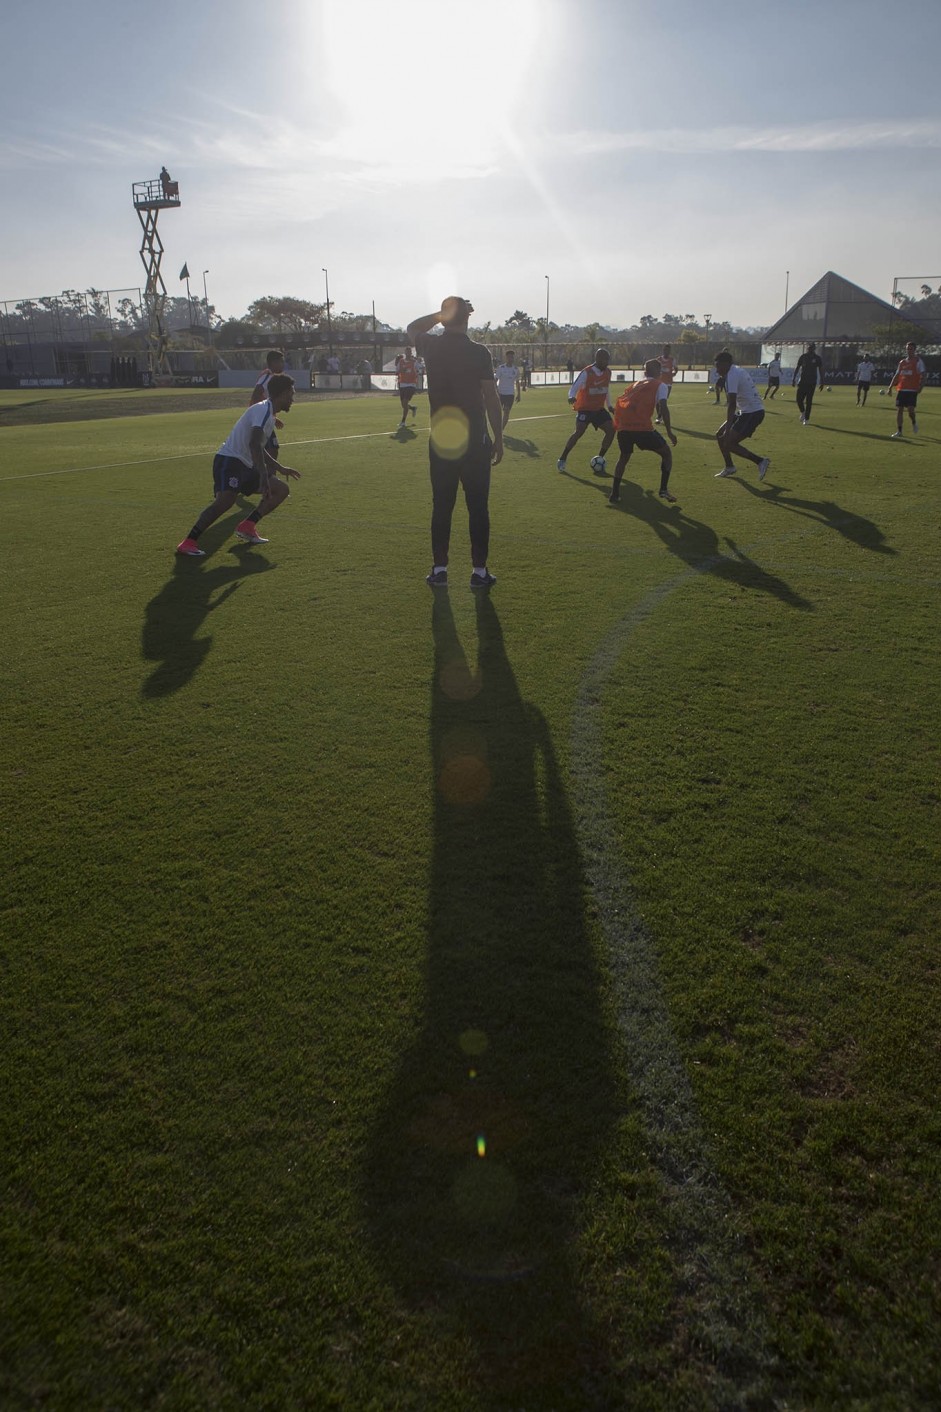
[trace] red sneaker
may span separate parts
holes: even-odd
[[[176,547],[176,554],[193,557],[205,557],[205,551],[199,548],[197,542],[191,538],[187,537]]]
[[[242,541],[249,544],[265,544],[269,542],[266,538],[260,536],[257,531],[257,527],[254,521],[246,519],[237,526],[235,532],[236,536]]]

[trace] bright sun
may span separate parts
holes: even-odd
[[[522,98],[539,23],[536,0],[411,0],[407,6],[397,6],[390,0],[330,1],[321,8],[323,76],[337,108],[336,155],[366,166],[377,180],[429,181],[486,171],[492,166]]]

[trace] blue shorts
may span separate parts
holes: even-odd
[[[248,496],[258,494],[260,489],[260,477],[258,471],[252,466],[247,466],[238,458],[216,454],[213,464],[213,479],[214,491],[216,495],[231,491]]]
[[[740,442],[752,436],[764,419],[765,414],[763,410],[751,412],[737,412],[732,423],[731,432],[736,441]]]
[[[612,416],[605,408],[595,411],[579,411],[576,415],[576,422],[577,426],[590,425],[599,430],[606,430],[612,423]]]

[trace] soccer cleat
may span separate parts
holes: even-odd
[[[249,520],[245,520],[236,527],[235,533],[238,539],[249,544],[265,544],[269,542],[266,538],[262,537],[258,534],[255,522]]]
[[[659,497],[670,503],[677,503],[677,498],[668,491],[663,490],[659,492],[658,491]]]
[[[180,555],[192,557],[205,557],[205,551],[199,548],[197,542],[191,538],[187,537],[176,547],[176,553]]]
[[[724,478],[734,476],[736,473],[737,467],[732,466],[725,467],[717,473],[714,478]]]
[[[417,410],[415,406],[410,405],[409,410],[414,418],[415,415]]]
[[[891,434],[890,439],[903,439],[903,434],[901,430],[897,430],[895,433]]]
[[[801,421],[801,425],[806,425],[808,424],[808,420],[805,416],[801,416],[800,421]]]
[[[758,476],[760,481],[763,481],[771,464],[770,458],[765,457],[759,462],[758,469]]]
[[[619,490],[613,488],[608,498],[608,503],[613,505],[620,503],[620,497]]]
[[[918,424],[916,419],[912,419],[912,429],[915,434],[918,434]]]
[[[564,457],[557,460],[557,469],[560,473],[565,472],[566,468],[566,460]]]
[[[471,574],[470,585],[471,589],[480,589],[489,588],[497,582],[496,577],[486,571],[482,574],[475,572]]]
[[[446,587],[448,584],[448,573],[446,568],[435,571],[433,567],[431,572],[426,577],[426,583],[432,587]]]

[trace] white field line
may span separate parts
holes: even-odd
[[[71,467],[39,473],[30,473],[0,477],[0,484],[15,481],[113,469],[122,469],[206,456],[216,453],[212,449],[204,448],[170,456],[152,457],[138,460],[79,467]],[[318,445],[365,439],[393,439],[396,432],[381,432],[306,439],[281,443],[282,447]],[[556,419],[570,415],[565,412],[510,419],[515,422]],[[428,427],[419,427],[414,431],[427,431]]]
[[[717,554],[653,589],[606,634],[585,671],[576,700],[571,737],[571,771],[578,832],[589,885],[598,907],[632,1084],[640,1100],[653,1156],[668,1199],[673,1250],[681,1274],[679,1318],[695,1329],[694,1341],[707,1349],[720,1379],[719,1405],[732,1409],[782,1405],[771,1396],[779,1375],[748,1255],[746,1233],[716,1173],[683,1058],[675,1039],[668,1000],[663,991],[656,943],[639,916],[622,857],[612,843],[618,836],[605,771],[601,703],[608,679],[634,633],[674,591],[722,563],[727,556]]]

